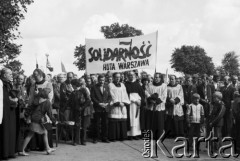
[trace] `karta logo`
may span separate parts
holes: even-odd
[[[178,142],[182,142],[182,144],[177,145],[172,148],[171,151],[164,145],[164,141],[169,133],[165,133],[165,130],[160,137],[157,141],[153,139],[153,134],[151,130],[147,130],[143,132],[144,142],[144,147],[143,151],[142,156],[146,158],[158,158],[157,153],[157,147],[160,147],[159,148],[164,155],[169,158],[174,158],[172,157],[179,158],[185,157],[190,158],[190,157],[195,158],[199,158],[199,150],[196,148],[201,144],[199,143],[203,142],[207,143],[207,153],[210,158],[217,158],[219,155],[224,158],[234,157],[236,158],[240,155],[235,153],[236,151],[236,146],[235,141],[233,138],[229,137],[224,137],[221,141],[223,142],[221,143],[228,142],[229,142],[229,144],[223,145],[218,149],[218,153],[214,152],[212,152],[212,148],[213,144],[219,141],[219,139],[215,137],[213,137],[213,133],[211,132],[208,138],[200,137],[193,137],[193,152],[191,153],[188,151],[189,147],[189,139],[184,137],[178,137],[173,141]],[[183,153],[181,153],[177,152],[181,149],[183,149]],[[230,149],[230,153],[226,153],[226,149]]]

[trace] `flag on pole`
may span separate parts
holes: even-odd
[[[53,68],[50,63],[48,59],[48,58],[47,56],[47,61],[46,66],[49,70],[51,73],[53,70]]]
[[[67,72],[65,67],[63,63],[61,61],[61,66],[62,72],[66,73]]]
[[[37,58],[36,61],[36,69],[38,69],[39,68]]]
[[[168,84],[168,67],[166,71],[165,83]]]

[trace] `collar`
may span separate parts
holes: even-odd
[[[37,82],[35,83],[38,85],[40,85],[44,83],[45,81],[45,79],[41,80],[43,81]]]
[[[179,84],[174,83],[176,84],[172,85],[171,84],[170,82],[168,85],[170,87],[175,87]]]
[[[133,83],[137,80],[135,79],[131,80],[133,81],[127,81]]]
[[[231,85],[231,84],[230,83],[226,86],[225,84],[224,87],[227,88]]]
[[[117,83],[115,82],[112,83],[117,87],[121,87],[121,83],[119,82]]]
[[[16,89],[20,89],[24,86],[21,85],[18,85],[16,84],[12,87]]]
[[[95,84],[100,88],[101,86],[100,83]],[[104,83],[103,86],[102,87],[104,87]]]
[[[158,82],[160,83],[153,82],[152,84],[155,86],[161,86],[162,85],[162,81]]]
[[[128,81],[125,83],[130,83],[131,84],[136,82],[136,80],[132,80],[134,81]]]

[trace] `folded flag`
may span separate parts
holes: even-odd
[[[63,63],[61,61],[61,66],[62,72],[66,73],[67,72],[65,67]]]
[[[53,70],[53,68],[50,63],[47,57],[47,61],[46,66],[49,70],[51,73]]]

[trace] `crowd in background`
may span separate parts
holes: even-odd
[[[11,69],[5,68],[1,70],[0,95],[0,99],[3,100],[0,109],[0,159],[15,158],[17,153],[23,156],[28,155],[27,151],[34,150],[44,150],[49,154],[55,151],[53,147],[53,136],[52,128],[58,126],[59,140],[70,140],[73,136],[73,145],[75,146],[79,144],[86,145],[89,137],[94,144],[100,141],[107,143],[126,140],[138,140],[143,138],[142,132],[146,130],[152,130],[154,139],[158,139],[165,129],[169,133],[168,137],[173,138],[179,136],[184,136],[189,138],[191,146],[193,136],[209,136],[210,132],[221,140],[222,137],[229,136],[235,138],[237,147],[240,147],[240,84],[237,76],[226,76],[222,78],[219,75],[209,76],[205,74],[201,75],[188,75],[178,78],[173,75],[169,75],[169,81],[165,74],[155,73],[153,77],[149,74],[145,72],[140,73],[136,70],[120,73],[113,73],[84,75],[80,78],[75,74],[71,72],[67,73],[61,73],[56,76],[50,74],[46,74],[39,69],[35,69],[32,75],[28,77],[21,74],[13,78]],[[212,149],[216,151],[221,145],[221,141],[214,144]],[[73,133],[69,126],[59,126],[61,125],[68,125],[74,127]]]

